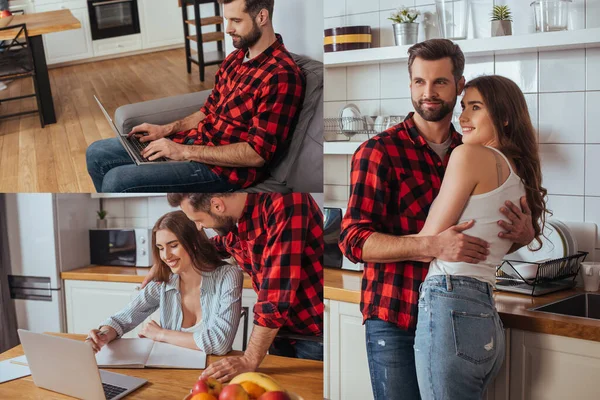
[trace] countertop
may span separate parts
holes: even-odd
[[[494,295],[496,306],[505,328],[511,328],[540,333],[552,334],[562,336],[600,342],[600,320],[558,315],[527,310],[531,308],[543,305],[572,296],[578,293],[583,293],[582,289],[571,289],[536,297],[529,296],[520,294],[496,291]],[[324,268],[324,298],[327,299],[347,302],[359,304],[362,272],[348,271],[337,269]]]
[[[73,270],[61,273],[61,279],[66,280],[101,281],[108,282],[139,283],[141,284],[151,268],[122,267],[116,266],[101,266],[91,265]],[[244,280],[243,287],[246,289],[252,289],[252,285],[250,277],[244,272]]]
[[[43,12],[21,15],[14,15],[13,19],[10,21],[10,25],[26,24],[28,35],[30,37],[51,33],[82,28],[79,20],[74,17],[70,10],[64,9],[54,11]],[[14,38],[17,32],[13,29],[0,32],[0,40],[9,40]]]
[[[297,393],[306,400],[323,400],[323,363],[318,361],[296,359],[267,355],[263,361],[258,371],[270,375],[289,391]],[[147,379],[148,383],[127,396],[127,399],[183,399],[189,392],[197,380],[201,370],[151,369],[109,369],[109,371]],[[70,397],[35,387],[31,375],[15,380],[0,384],[0,398],[9,399],[23,398],[36,399],[72,399]],[[24,355],[21,345],[0,354],[0,361]],[[53,334],[54,335],[83,341],[87,335],[61,334]],[[223,358],[218,356],[208,356],[207,363],[209,364]],[[241,352],[232,352],[227,355],[241,355]]]

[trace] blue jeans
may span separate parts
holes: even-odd
[[[374,318],[366,320],[365,324],[366,332],[366,346],[373,393],[375,400],[416,400],[420,399],[414,359],[414,347],[415,334],[414,330],[404,330],[389,322]]]
[[[205,164],[194,162],[168,163],[159,163],[137,166],[132,160],[117,138],[113,138],[93,142],[86,151],[87,168],[97,192],[112,192],[116,193],[125,192],[226,192],[239,189],[237,185],[232,185],[214,173]]]
[[[276,338],[269,349],[269,354],[274,355],[293,358],[323,361],[323,343],[313,341],[301,340],[292,340],[285,338]]]
[[[491,285],[469,277],[432,276],[426,279],[421,288],[415,347],[415,359],[420,390],[423,399],[466,400],[480,400],[486,388],[498,373],[503,363],[505,352],[505,337],[503,327],[495,307]]]

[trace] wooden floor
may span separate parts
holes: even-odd
[[[192,73],[188,75],[185,66],[185,54],[183,48],[53,69],[49,70],[57,122],[41,129],[37,114],[0,120],[0,192],[96,192],[86,169],[85,150],[94,141],[115,136],[93,98],[94,93],[100,99],[111,115],[122,105],[213,88],[217,66],[207,67],[205,83],[199,81],[197,66],[192,66]],[[2,103],[3,98],[33,93],[31,78],[10,82],[7,89],[0,92],[0,115],[36,108],[35,98]]]

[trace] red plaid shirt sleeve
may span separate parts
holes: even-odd
[[[273,201],[273,210],[281,209],[281,212],[271,212],[268,221],[267,229],[268,243],[263,256],[264,261],[261,284],[258,293],[257,301],[254,307],[254,323],[260,326],[276,329],[286,325],[290,308],[296,301],[296,293],[300,285],[302,274],[302,261],[305,244],[306,232],[309,228],[309,215],[304,204],[300,201],[296,202],[295,199],[300,200],[301,193],[293,196],[283,196]]]
[[[347,210],[342,222],[340,241],[340,248],[347,258],[354,262],[363,262],[362,255],[362,249],[365,242],[380,226],[379,221],[386,216],[385,209],[390,199],[390,192],[386,183],[391,181],[391,170],[388,157],[383,146],[378,141],[372,140],[360,146],[352,158],[351,171],[351,185],[350,196]]]
[[[262,87],[256,113],[251,120],[248,131],[240,134],[240,140],[249,144],[267,163],[272,159],[279,145],[287,140],[298,115],[304,99],[304,78],[302,74],[295,74],[290,71],[286,70],[275,74],[267,84]]]

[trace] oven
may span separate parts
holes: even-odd
[[[90,20],[92,39],[96,40],[122,36],[140,33],[140,27],[137,0],[88,0],[88,8]]]

